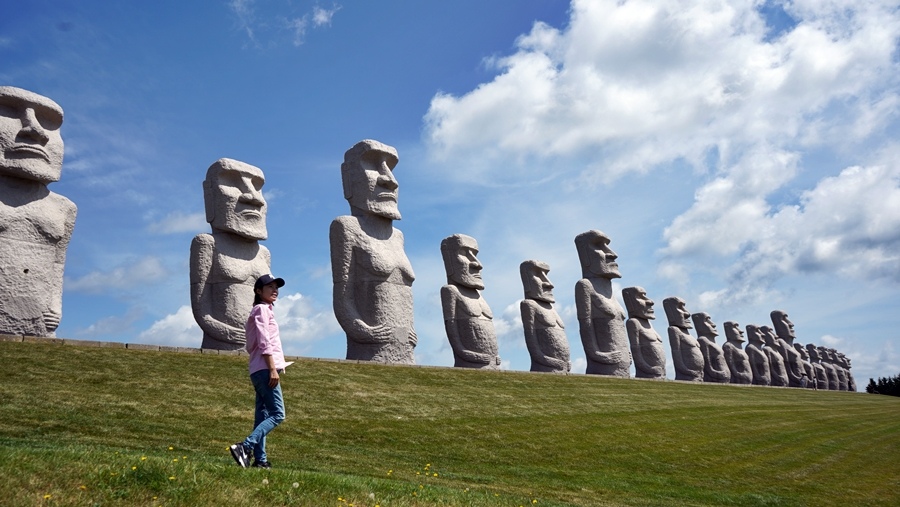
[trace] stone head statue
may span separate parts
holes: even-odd
[[[483,267],[476,257],[478,253],[478,245],[476,240],[468,235],[456,234],[443,239],[441,243],[441,251],[448,280],[448,283],[479,290],[484,290],[484,285],[481,273]]]
[[[794,325],[788,318],[786,312],[779,310],[775,310],[770,313],[770,315],[776,335],[780,338],[792,343],[795,338]]]
[[[552,292],[554,285],[549,281],[548,274],[550,269],[548,264],[535,260],[526,260],[520,264],[520,273],[524,289],[525,298],[554,304],[555,300]]]
[[[64,145],[60,132],[63,119],[63,110],[57,103],[48,98],[23,89],[7,86],[0,86],[0,174],[47,184],[60,179],[64,150]]]
[[[399,161],[398,151],[394,148],[374,140],[362,140],[346,152],[341,167],[341,173],[344,196],[349,202],[352,216],[371,215],[379,216],[391,220],[401,220],[401,215],[398,208],[398,183],[393,174],[393,170]]]
[[[663,304],[669,325],[681,328],[682,329],[688,329],[692,328],[690,321],[691,314],[686,310],[684,300],[678,297],[671,297],[664,299]]]
[[[740,327],[738,323],[734,321],[727,321],[724,323],[726,340],[733,343],[739,344],[745,342],[744,334]]]
[[[650,320],[656,319],[653,307],[655,303],[648,297],[644,288],[636,286],[626,288],[622,290],[623,299],[625,303],[629,318],[640,318]]]
[[[718,336],[717,329],[709,314],[702,312],[698,312],[691,316],[693,323],[698,335],[702,336],[713,337]]]
[[[810,361],[815,362],[819,361],[820,357],[816,345],[810,343],[806,345],[806,350]]]
[[[794,343],[793,345],[792,343],[793,348],[800,354],[801,358],[805,361],[809,361],[810,359],[808,352],[805,347],[798,343]]]
[[[772,328],[768,326],[760,326],[760,331],[762,335],[764,342],[767,346],[774,347],[777,343],[777,336]]]
[[[765,339],[763,331],[761,327],[751,324],[747,324],[746,327],[746,331],[748,342],[756,346],[761,346],[765,344]]]
[[[590,230],[576,236],[575,242],[582,268],[582,277],[587,278],[597,277],[611,279],[621,277],[616,261],[617,255],[609,246],[610,241],[609,237],[599,230]]]
[[[206,177],[203,183],[206,218],[211,225],[214,232],[229,232],[250,240],[265,240],[267,236],[266,220],[267,204],[262,193],[262,188],[265,182],[263,172],[257,167],[233,159],[223,158],[213,163],[208,169]]]

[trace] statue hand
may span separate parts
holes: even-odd
[[[622,358],[622,351],[613,351],[605,353],[598,352],[596,353],[597,359],[595,359],[599,362],[607,364],[615,364],[620,362]]]
[[[55,331],[58,327],[61,319],[61,314],[51,309],[48,309],[42,314],[43,322],[47,331],[51,333]]]
[[[414,347],[417,345],[417,334],[415,330],[411,329],[408,336],[409,343]]]

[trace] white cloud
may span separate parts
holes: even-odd
[[[151,223],[148,227],[149,232],[158,234],[199,233],[207,231],[209,228],[206,218],[205,213],[199,213],[185,214],[181,212],[171,212],[159,221]]]
[[[279,298],[275,306],[275,312],[285,353],[289,355],[302,355],[304,351],[309,349],[312,343],[322,338],[339,332],[340,328],[334,315],[330,308],[323,309],[308,297],[298,293],[293,293]]]
[[[75,279],[66,278],[64,285],[65,291],[81,292],[91,294],[99,294],[116,289],[134,288],[161,280],[169,274],[159,259],[155,257],[143,257],[128,265],[121,266],[107,272],[96,271]]]
[[[259,5],[253,0],[232,0],[229,4],[229,8],[235,13],[239,30],[245,33],[251,44],[258,48],[265,46],[271,47],[282,43],[286,31],[294,46],[300,46],[304,44],[309,28],[317,28],[330,26],[335,13],[343,7],[334,3],[332,10],[316,5],[309,11],[301,15],[295,12],[284,12],[284,9],[294,10],[289,2],[286,6],[274,6],[270,4]]]
[[[195,321],[190,305],[183,305],[175,313],[168,315],[152,324],[149,328],[138,335],[137,342],[156,345],[190,347],[197,348],[202,343],[203,332]]]
[[[314,7],[311,15],[313,24],[317,27],[325,25],[330,25],[333,17],[336,12],[341,9],[341,5],[335,5],[331,10],[320,7],[318,5]]]
[[[132,331],[132,327],[136,321],[140,318],[141,312],[135,308],[131,308],[125,315],[117,316],[111,316],[100,319],[87,327],[76,331],[75,333],[79,338],[84,339],[88,338],[119,337],[128,335]]]

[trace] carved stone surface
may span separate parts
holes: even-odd
[[[801,363],[806,379],[806,388],[816,388],[816,375],[815,370],[810,361],[809,356],[807,351],[800,343],[794,342],[793,347],[799,354],[801,358]]]
[[[856,385],[855,381],[851,372],[851,359],[842,353],[838,352],[837,354],[839,363],[846,373],[848,385],[848,390],[855,392],[856,390]]]
[[[625,322],[625,312],[613,295],[612,286],[612,279],[621,277],[616,261],[617,255],[609,246],[609,237],[597,230],[591,230],[578,235],[574,240],[582,268],[582,279],[578,281],[575,287],[575,299],[581,339],[584,347],[587,363],[586,373],[623,377],[630,377],[631,356]]]
[[[748,341],[745,351],[749,359],[753,376],[752,384],[766,386],[771,385],[771,370],[769,362],[769,355],[764,351],[765,341],[762,330],[758,326],[750,324],[746,326],[747,337]]]
[[[488,369],[499,369],[500,362],[492,311],[479,291],[485,289],[481,274],[482,266],[477,258],[478,246],[475,239],[467,235],[457,234],[446,238],[441,243],[441,251],[449,283],[441,288],[441,297],[445,327],[454,356],[456,367]]]
[[[194,318],[203,331],[202,349],[234,350],[243,349],[246,343],[244,325],[253,305],[254,294],[253,287],[258,277],[271,271],[271,253],[257,242],[267,238],[266,220],[267,204],[261,191],[266,179],[259,168],[236,160],[224,158],[215,162],[209,167],[203,184],[206,218],[212,229],[212,234],[199,234],[192,241],[190,252],[190,282],[191,302]]]
[[[404,249],[404,238],[401,231],[393,227],[393,221],[401,218],[398,206],[398,184],[392,172],[399,159],[395,148],[373,140],[363,140],[347,151],[341,169],[344,196],[350,204],[351,215],[338,217],[331,224],[329,236],[334,287],[333,306],[336,318],[347,335],[347,359],[400,364],[413,364],[417,337],[414,326],[412,285],[415,275]]]
[[[805,369],[802,364],[802,358],[799,353],[793,346],[793,342],[795,338],[793,323],[789,320],[787,315],[784,311],[778,310],[774,310],[770,314],[776,336],[775,342],[776,348],[781,354],[784,361],[790,387],[806,387],[808,382]]]
[[[64,116],[61,107],[48,98],[20,88],[1,86],[0,91],[0,333],[44,337],[53,337],[62,317],[63,276],[67,249],[74,227],[77,208],[69,199],[48,190],[47,185],[60,179],[64,147],[60,131]]]
[[[840,390],[839,379],[837,369],[834,364],[832,364],[829,352],[827,348],[823,346],[818,346],[817,349],[822,365],[825,369],[828,382],[828,390]]]
[[[815,344],[810,343],[806,345],[807,353],[811,364],[815,372],[815,376],[816,388],[822,390],[828,390],[828,375],[827,377],[825,366],[821,363],[818,349]]]
[[[698,336],[698,340],[704,360],[704,374],[703,378],[704,382],[721,383],[729,383],[731,377],[729,368],[726,361],[723,349],[715,342],[715,338],[718,334],[716,326],[707,313],[703,312],[692,314],[692,319],[696,332]]]
[[[730,382],[734,384],[751,384],[753,381],[753,372],[748,355],[742,348],[745,341],[743,332],[737,322],[731,321],[724,322],[726,341],[723,345],[723,350],[730,373]]]
[[[546,263],[534,260],[526,260],[520,264],[520,273],[523,285],[525,299],[520,304],[520,308],[527,348],[532,360],[530,371],[562,373],[569,372],[571,368],[569,344],[565,333],[563,321],[553,306],[555,299],[552,292],[553,286],[548,277],[549,267]]]
[[[687,330],[691,328],[690,319],[690,314],[685,308],[685,303],[681,298],[675,297],[664,298],[663,303],[669,325],[668,333],[676,375],[675,380],[693,381],[698,382],[703,381],[704,367],[704,359],[698,341],[689,334]]]
[[[827,349],[829,363],[830,362],[834,367],[838,378],[838,390],[845,391],[849,390],[847,372],[840,364],[838,358],[838,354],[836,350],[832,348]]]
[[[771,376],[771,385],[781,387],[789,387],[789,378],[781,346],[779,344],[774,330],[766,325],[759,328],[765,341],[766,346],[764,350],[769,360]]]
[[[635,368],[635,378],[665,379],[666,371],[666,362],[663,344],[661,338],[651,325],[650,320],[655,320],[654,303],[647,295],[645,290],[641,287],[629,287],[622,290],[623,298],[629,317],[625,324],[628,335]]]

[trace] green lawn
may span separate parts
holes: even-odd
[[[34,343],[0,343],[0,505],[54,505],[401,506],[765,505],[769,506],[900,505],[900,398],[855,393],[614,379],[599,377],[460,370],[300,360],[283,376],[288,419],[271,434],[268,448],[273,470],[239,469],[225,448],[251,431],[253,395],[246,370],[246,357],[174,353]]]

